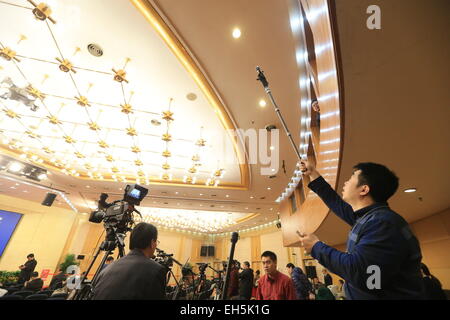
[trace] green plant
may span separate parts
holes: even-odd
[[[7,283],[17,282],[20,272],[21,271],[0,271],[0,283],[4,284]]]
[[[66,272],[68,267],[72,265],[77,265],[78,267],[80,263],[77,260],[76,262],[75,255],[73,254],[67,254],[65,257],[64,261],[60,264],[60,269],[64,272]]]

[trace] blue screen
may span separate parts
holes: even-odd
[[[0,210],[0,257],[1,257],[16,227],[22,216],[22,214],[11,212]]]
[[[136,199],[139,199],[140,195],[140,190],[134,189],[130,192],[130,196]]]

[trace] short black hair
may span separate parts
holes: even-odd
[[[34,254],[32,253],[31,253],[27,255],[27,258],[34,258]]]
[[[40,274],[36,271],[35,270],[32,274],[32,277],[38,277],[39,275]]]
[[[369,194],[375,202],[385,202],[397,191],[399,184],[399,180],[395,173],[388,169],[386,166],[379,164],[367,162],[368,163],[360,163],[354,166],[355,171],[359,170],[361,171],[358,178],[358,186],[368,185],[370,189]]]
[[[242,263],[248,267],[250,267],[250,263],[247,261],[245,261]]]
[[[115,259],[111,256],[107,256],[109,257],[105,260],[108,261],[112,261]]]
[[[129,246],[130,250],[137,249],[144,249],[150,246],[152,240],[157,240],[158,233],[157,228],[153,225],[145,222],[141,222],[135,226],[131,233]]]
[[[286,266],[286,268],[295,268],[295,265],[292,263],[288,263]]]
[[[261,258],[263,257],[267,257],[271,259],[273,261],[277,261],[277,257],[275,253],[271,251],[264,251],[261,256]]]

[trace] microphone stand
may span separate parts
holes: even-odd
[[[256,68],[258,75],[257,81],[261,82],[264,88],[267,95],[268,95],[277,115],[280,120],[287,135],[296,154],[299,160],[302,160],[302,158],[298,148],[294,141],[290,132],[283,117],[279,108],[274,99],[268,82],[264,74],[264,72],[258,65]]]
[[[230,253],[228,261],[226,273],[225,282],[222,294],[222,300],[226,300],[228,297],[227,298],[227,293],[229,285],[231,266],[231,264],[233,260],[234,256],[235,247],[238,240],[238,234],[237,232],[233,232],[231,238],[231,244]]]

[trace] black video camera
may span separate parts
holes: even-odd
[[[148,193],[148,189],[135,184],[133,185],[127,185],[125,189],[123,200],[118,200],[111,203],[107,203],[108,194],[102,193],[98,202],[98,210],[91,212],[89,219],[90,222],[97,223],[104,221],[105,225],[116,226],[120,228],[125,228],[134,222],[133,219],[132,212],[135,211],[134,205],[139,205],[140,203]]]

